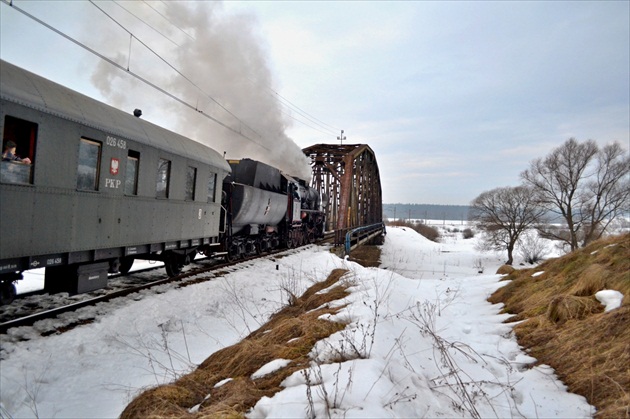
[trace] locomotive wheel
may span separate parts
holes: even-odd
[[[0,305],[7,305],[11,303],[15,298],[16,294],[16,290],[15,285],[11,282],[2,282],[0,285]]]
[[[170,277],[174,277],[180,275],[182,266],[180,265],[178,256],[173,254],[172,254],[168,256],[164,262],[165,264],[165,268],[168,276]]]
[[[124,258],[123,257],[120,261],[119,272],[120,274],[124,275],[128,274],[134,262],[134,258],[128,257]]]

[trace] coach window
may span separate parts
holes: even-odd
[[[171,161],[164,159],[160,158],[158,162],[156,193],[156,198],[162,198],[166,199],[169,195],[170,172],[171,166]]]
[[[186,200],[195,200],[195,188],[197,172],[196,168],[189,166],[188,165],[187,172],[186,180],[185,197]]]
[[[217,179],[217,174],[211,173],[210,176],[208,184],[208,191],[207,202],[215,202],[216,183]]]
[[[79,146],[79,160],[77,172],[77,190],[94,191],[98,190],[98,184],[100,172],[101,143],[91,140],[85,138],[81,138]]]
[[[140,153],[129,149],[127,160],[125,176],[125,195],[137,195],[138,175]]]
[[[5,115],[2,148],[3,156],[0,170],[2,183],[12,183],[29,184],[33,183],[33,169],[35,161],[35,152],[37,137],[38,126],[36,123],[14,117]]]

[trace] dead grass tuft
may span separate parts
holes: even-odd
[[[578,296],[592,296],[597,292],[606,288],[606,280],[607,268],[599,264],[594,264],[585,268],[583,272],[579,276],[577,280],[569,292],[573,295]]]
[[[590,315],[595,313],[599,313],[604,311],[601,303],[592,297],[567,296],[563,295],[552,298],[547,311],[546,316],[552,323],[561,324],[569,320],[580,320],[584,319]]]
[[[143,393],[143,397],[134,399],[127,407],[121,417],[150,418],[181,417],[186,417],[188,414],[187,409],[182,408],[182,406],[193,405],[196,399],[191,391],[183,387],[175,385],[165,385],[156,388],[150,389]]]
[[[328,303],[348,296],[347,287],[351,284],[341,279],[348,271],[337,269],[332,271],[326,280],[312,286],[291,305],[285,307],[273,316],[270,320],[239,343],[216,352],[203,362],[196,370],[173,383],[149,390],[137,396],[121,415],[121,419],[142,418],[240,418],[263,396],[271,396],[281,389],[280,382],[295,372],[308,367],[310,361],[309,354],[316,342],[342,329],[345,325],[319,319],[323,314],[338,312],[340,307],[330,308]],[[292,360],[288,366],[266,376],[253,380],[249,377],[265,364],[279,358]],[[215,383],[227,378],[234,379],[218,388],[214,388]],[[201,404],[196,414],[188,412],[192,407]]]
[[[515,268],[509,265],[503,265],[499,267],[496,273],[496,274],[505,275],[510,274],[515,271]]]
[[[597,418],[630,418],[630,234],[601,240],[563,257],[548,261],[539,266],[535,271],[545,271],[544,275],[532,277],[533,269],[518,270],[508,275],[511,282],[494,293],[489,301],[505,303],[505,311],[516,314],[510,321],[525,320],[514,328],[519,342],[541,363],[551,365],[572,392],[582,395],[597,408]],[[621,308],[608,312],[603,312],[603,307],[592,295],[602,289],[614,289],[625,295]]]

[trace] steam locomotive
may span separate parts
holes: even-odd
[[[7,304],[15,298],[15,281],[22,278],[22,271],[45,267],[45,291],[79,293],[106,287],[109,273],[127,273],[136,259],[163,261],[168,276],[175,276],[199,253],[231,260],[284,247],[292,247],[312,242],[324,234],[323,198],[303,181],[261,162],[248,159],[227,161],[215,150],[139,118],[140,113],[128,114],[1,60],[0,119],[4,147],[8,142],[16,143],[16,152],[24,161],[2,161],[0,167],[0,303]]]

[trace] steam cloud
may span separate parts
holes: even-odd
[[[157,2],[154,9],[145,2],[133,2],[133,13],[152,25],[154,33],[147,35],[149,41],[133,33],[163,57],[180,72],[197,85],[199,89],[136,43],[128,58],[129,40],[120,37],[121,28],[104,24],[99,30],[102,35],[103,49],[110,52],[114,44],[118,52],[115,61],[122,64],[129,61],[131,70],[197,108],[199,112],[187,108],[165,95],[149,91],[142,83],[102,60],[92,75],[92,81],[110,103],[122,109],[142,108],[145,119],[156,121],[151,115],[159,115],[158,124],[170,123],[175,131],[205,144],[230,158],[250,158],[264,162],[303,179],[310,180],[311,172],[309,162],[300,149],[285,133],[289,120],[280,110],[281,106],[272,90],[273,81],[262,42],[255,36],[256,22],[250,15],[222,13],[223,4],[214,2]],[[210,115],[243,134],[239,134],[227,129],[203,116],[201,112]],[[89,31],[96,31],[93,25]]]

